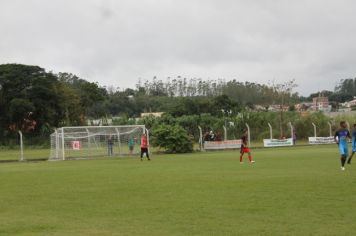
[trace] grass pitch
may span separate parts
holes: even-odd
[[[0,163],[0,235],[151,235],[353,235],[356,231],[356,161],[343,172],[339,169],[339,160],[336,146],[320,146],[277,149],[262,149],[253,151],[256,163],[252,165],[246,162],[239,165],[238,152],[223,152],[201,153],[186,155],[170,155],[154,156],[151,162],[146,161],[140,162],[138,158],[103,160],[25,163]]]

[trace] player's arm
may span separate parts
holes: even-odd
[[[350,142],[352,139],[350,132],[348,130],[347,135],[348,138]]]
[[[337,139],[338,135],[338,131],[337,131],[334,136],[334,140],[336,144],[339,144],[339,140]]]

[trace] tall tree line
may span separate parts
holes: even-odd
[[[10,137],[16,136],[17,131],[21,131],[26,134],[30,134],[34,136],[47,136],[56,127],[68,125],[77,125],[84,124],[87,115],[90,109],[98,102],[105,100],[107,94],[105,89],[100,88],[98,84],[88,82],[73,75],[64,73],[56,74],[50,73],[37,66],[33,66],[14,64],[5,64],[0,66],[0,142],[3,143]]]
[[[314,94],[307,98],[302,97],[290,90],[281,92],[276,86],[235,80],[227,81],[223,79],[209,80],[204,80],[200,78],[187,78],[181,77],[161,79],[155,77],[151,80],[139,80],[134,88],[122,90],[102,87],[97,83],[89,82],[70,73],[61,73],[55,74],[37,66],[13,64],[0,65],[0,142],[10,135],[14,135],[18,130],[35,135],[48,135],[56,127],[72,125],[84,125],[87,118],[98,118],[115,116],[128,117],[139,117],[142,112],[164,112],[169,114],[173,117],[207,114],[217,117],[232,117],[252,109],[257,105],[267,108],[271,105],[289,105],[304,100],[311,100]],[[324,93],[332,99],[343,101],[356,95],[356,79],[341,80],[334,92]]]

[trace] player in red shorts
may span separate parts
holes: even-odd
[[[248,147],[248,130],[246,129],[244,129],[243,134],[241,138],[242,142],[240,153],[240,161],[241,165],[243,163],[242,159],[244,154],[247,153],[248,155],[248,156],[250,163],[254,163],[256,162],[252,160],[252,157],[250,149]]]
[[[141,161],[143,161],[143,157],[145,153],[146,156],[148,161],[149,160],[150,161],[149,153],[148,149],[149,145],[147,136],[144,132],[144,134],[142,134],[141,139],[141,153],[140,158],[141,156]]]

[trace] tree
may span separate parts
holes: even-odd
[[[353,96],[356,96],[356,78],[354,79],[348,78],[350,79],[345,79],[341,80],[337,86],[335,88],[335,93],[345,94]]]
[[[44,69],[37,66],[33,66],[14,64],[7,64],[3,65],[0,65],[0,82],[1,88],[0,97],[1,95],[0,104],[1,108],[0,121],[1,130],[0,139],[3,137],[6,132],[14,132],[18,130],[40,134],[44,130],[42,126],[47,126],[56,127],[63,118],[59,104],[60,104],[58,86],[59,84],[56,76],[51,73],[47,73]],[[27,129],[28,125],[32,127],[31,129]]]
[[[99,87],[100,86],[96,83],[89,82],[83,79],[81,79],[75,75],[68,73],[61,73],[57,74],[59,81],[70,87],[70,88],[75,90],[75,92],[79,97],[79,103],[80,107],[76,108],[82,112],[81,116],[86,117],[89,111],[92,106],[98,105],[98,103],[104,102],[104,101],[108,94],[105,88]],[[99,114],[95,114],[95,110],[91,109],[92,115],[99,117],[102,115],[102,111],[99,112]]]
[[[53,128],[65,125],[81,125],[85,123],[85,117],[89,114],[96,116],[102,116],[107,114],[105,103],[107,97],[107,93],[105,89],[100,87],[95,83],[91,83],[79,78],[73,74],[65,73],[54,74],[46,71],[42,67],[17,64],[5,64],[0,66],[0,140],[6,140],[5,137],[10,133],[14,133],[18,130],[22,130],[25,134],[41,136],[48,138],[48,134]]]
[[[213,105],[217,115],[221,115],[222,114],[225,118],[225,116],[229,116],[233,111],[237,104],[230,99],[227,95],[222,95],[215,97],[213,100]]]
[[[295,88],[299,85],[296,84],[294,79],[281,83],[278,84],[272,83],[272,86],[275,97],[275,103],[279,103],[280,111],[279,123],[280,131],[280,137],[283,137],[284,135],[283,122],[284,124],[284,109],[285,105],[289,103],[289,99],[291,98],[291,94],[294,88]]]
[[[31,117],[35,109],[34,105],[29,101],[26,99],[19,98],[15,98],[10,101],[9,108],[9,115],[11,122],[13,126],[12,128],[16,130],[18,130],[27,131],[29,127],[27,126],[31,126]]]

